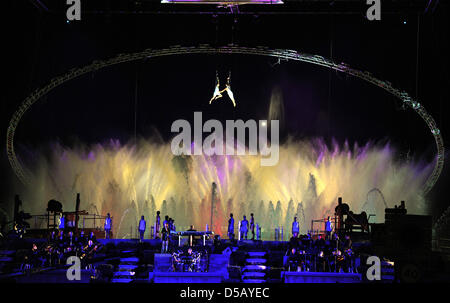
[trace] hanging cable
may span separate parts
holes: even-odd
[[[135,89],[134,96],[135,94],[134,111],[134,143],[136,147],[137,141],[137,116],[138,98],[138,70],[139,64],[137,61],[136,65],[135,78]]]
[[[418,13],[417,28],[416,50],[416,81],[415,85],[416,91],[416,99],[418,99],[419,85],[419,60],[420,42],[420,13]]]
[[[331,136],[332,123],[331,121],[332,101],[331,103],[332,91],[332,80],[333,72],[331,69],[329,72],[328,94],[328,135]],[[333,32],[334,26],[333,28],[334,21],[334,17],[332,14],[331,18],[330,27],[330,60],[333,61],[333,44],[334,30]]]

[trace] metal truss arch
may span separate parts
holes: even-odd
[[[211,46],[207,44],[200,44],[199,46],[187,47],[183,47],[178,45],[163,49],[147,49],[141,52],[125,54],[120,54],[115,57],[103,61],[95,60],[90,64],[80,68],[74,68],[65,74],[54,78],[45,86],[35,91],[25,99],[13,115],[7,130],[6,148],[9,161],[15,173],[22,183],[29,184],[31,175],[27,169],[22,166],[15,153],[14,148],[14,137],[16,128],[25,112],[31,108],[33,104],[43,96],[61,84],[88,73],[110,66],[122,63],[145,59],[167,56],[199,54],[237,54],[273,57],[280,59],[304,62],[328,68],[334,70],[359,78],[383,89],[400,99],[406,105],[415,111],[427,124],[435,140],[437,149],[436,162],[433,171],[427,180],[423,188],[423,193],[426,194],[430,191],[437,181],[443,169],[444,161],[444,154],[445,150],[442,136],[433,118],[418,101],[414,99],[406,92],[392,87],[390,82],[377,79],[370,73],[351,68],[347,64],[343,63],[338,64],[321,56],[298,52],[294,50],[278,49],[270,49],[264,46],[252,47],[245,47],[233,45],[218,47]]]

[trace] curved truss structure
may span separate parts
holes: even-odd
[[[369,202],[369,197],[371,193],[376,192],[380,195],[383,201],[385,208],[388,208],[388,206],[387,204],[384,196],[380,189],[376,188],[373,188],[367,193],[367,197],[366,201],[362,207],[361,210],[365,209],[365,208]]]
[[[430,129],[435,139],[437,148],[437,154],[436,163],[433,171],[424,186],[423,190],[424,194],[428,193],[432,188],[438,179],[442,171],[444,162],[444,148],[443,139],[437,126],[434,120],[420,103],[409,96],[407,92],[393,88],[390,82],[380,80],[371,75],[369,72],[365,72],[354,69],[343,63],[338,64],[321,56],[301,53],[294,50],[272,49],[265,47],[243,47],[235,45],[231,45],[220,47],[214,47],[207,44],[201,44],[198,46],[191,47],[173,46],[169,48],[156,50],[154,49],[147,49],[141,52],[126,54],[120,54],[113,58],[102,61],[94,61],[89,65],[79,68],[74,68],[64,75],[53,78],[49,84],[35,91],[27,97],[13,115],[7,130],[7,153],[11,166],[22,183],[29,184],[30,174],[19,162],[14,151],[14,136],[17,125],[25,112],[40,98],[56,87],[79,76],[110,66],[122,63],[127,62],[156,57],[193,54],[239,54],[274,57],[279,59],[305,62],[321,66],[347,74],[361,79],[371,83],[387,91],[401,100],[405,104],[413,109],[426,123]]]
[[[443,231],[445,231],[445,227],[447,227],[447,232],[448,230],[448,225],[450,222],[450,207],[448,207],[442,214],[436,222],[434,223],[433,228],[434,229],[439,233]]]

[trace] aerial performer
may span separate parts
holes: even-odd
[[[209,104],[213,103],[211,102],[222,97],[222,94],[220,92],[220,84],[217,70],[216,73],[216,86],[214,91],[213,96],[209,102]]]
[[[220,84],[218,74],[216,70],[216,86],[214,91],[213,96],[210,101],[209,104],[213,103],[211,102],[222,97],[222,93],[227,92],[228,95],[233,104],[234,107],[236,107],[236,103],[235,101],[233,92],[231,90],[231,72],[229,72],[229,74],[227,78],[227,82],[225,87],[224,89],[220,91]]]

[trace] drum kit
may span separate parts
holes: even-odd
[[[201,261],[201,252],[193,252],[190,254],[183,253],[182,251],[180,251],[172,253],[173,259],[173,271],[178,272],[201,272],[200,259]]]

